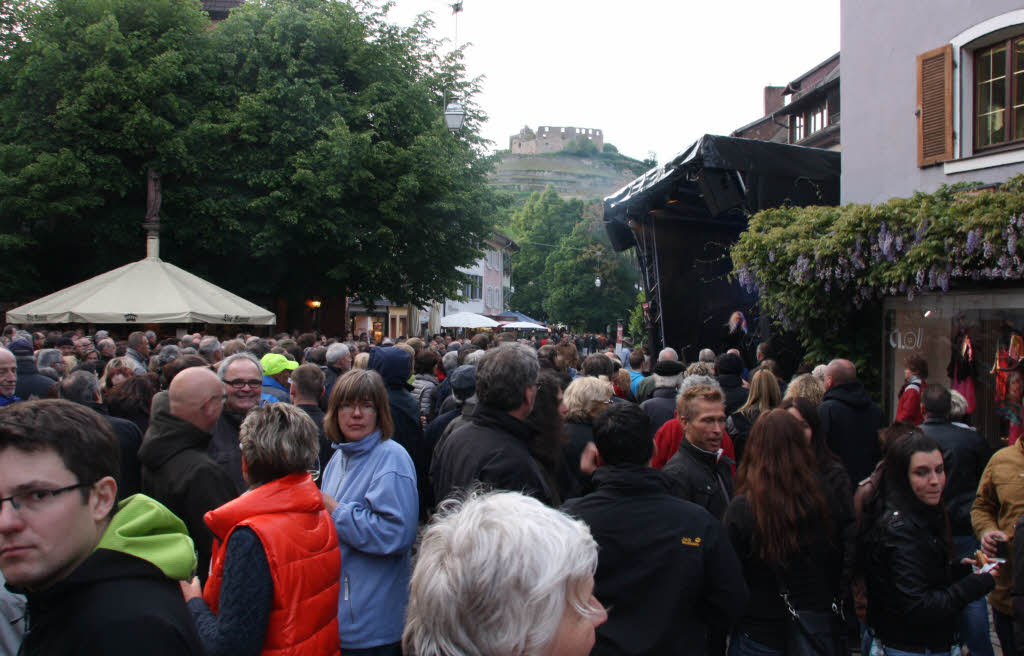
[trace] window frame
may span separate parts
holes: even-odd
[[[981,154],[1020,148],[1024,143],[1024,137],[1014,138],[1016,123],[1013,100],[1016,85],[1024,86],[1024,66],[1018,71],[1013,71],[1014,49],[1015,41],[1024,41],[1024,29],[1014,34],[1003,36],[997,40],[970,49],[972,67],[970,82],[970,91],[971,97],[970,114],[972,143],[972,153]],[[1005,85],[1003,97],[1003,109],[1005,113],[1003,129],[1005,139],[985,146],[979,146],[978,113],[980,102],[979,84],[981,63],[980,54],[998,47],[1005,48],[1004,61],[1004,73]],[[1016,80],[1019,71],[1021,80]]]

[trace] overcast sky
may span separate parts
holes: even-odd
[[[651,150],[663,162],[706,133],[727,134],[763,115],[763,86],[785,84],[839,51],[839,0],[785,0],[776,3],[757,0],[464,0],[464,11],[458,15],[458,42],[471,42],[466,61],[470,75],[485,75],[480,104],[489,117],[483,133],[499,148],[508,148],[508,138],[524,125],[571,126],[602,129],[606,140],[626,154],[643,160]],[[396,0],[391,15],[393,22],[408,24],[417,13],[432,11],[438,37],[454,39],[455,27],[449,0]]]

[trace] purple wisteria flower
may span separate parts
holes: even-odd
[[[966,252],[968,255],[972,254],[978,248],[980,239],[979,231],[972,230],[967,233],[966,244]]]

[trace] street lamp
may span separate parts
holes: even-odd
[[[444,114],[446,125],[451,132],[458,132],[463,126],[466,114],[464,109],[457,101],[453,101],[447,105]]]
[[[595,276],[594,283],[595,287],[599,289],[601,286],[602,281],[601,280],[600,276],[598,275],[599,276]]]

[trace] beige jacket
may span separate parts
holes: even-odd
[[[986,533],[993,530],[1002,530],[1010,539],[1010,552],[1013,552],[1012,544],[1016,522],[1024,512],[1024,441],[1019,441],[1013,445],[1002,448],[992,456],[982,475],[971,513],[973,528],[979,540]],[[995,610],[1008,615],[1013,614],[1010,592],[1012,581],[1012,561],[1000,566],[995,589],[989,596],[989,601]]]

